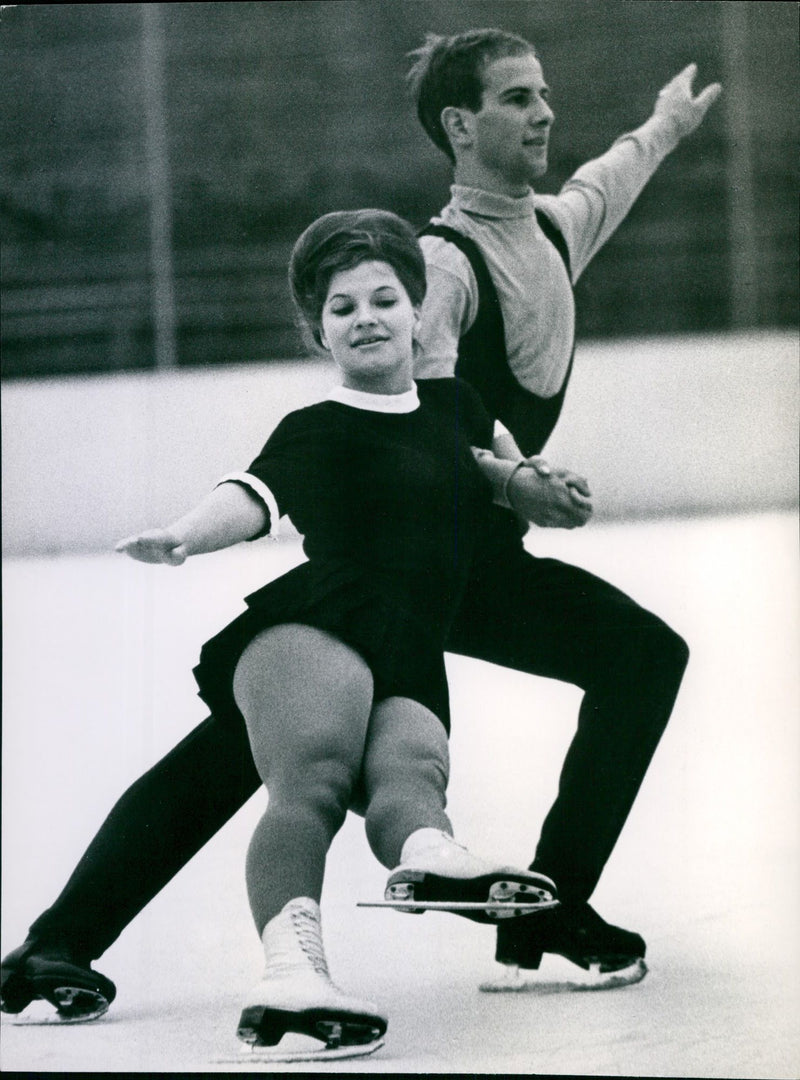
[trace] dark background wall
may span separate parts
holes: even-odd
[[[699,63],[698,86],[719,78],[727,91],[702,128],[667,159],[618,233],[593,263],[579,285],[580,334],[595,337],[795,324],[797,317],[798,8],[794,3],[639,0],[276,0],[265,3],[19,5],[0,12],[2,55],[2,184],[3,373],[9,377],[145,368],[155,365],[154,295],[173,280],[178,365],[217,364],[299,355],[284,276],[290,243],[314,216],[332,209],[379,204],[422,224],[447,201],[448,162],[426,141],[405,91],[406,54],[430,31],[448,33],[478,25],[499,25],[532,39],[541,55],[557,115],[545,191],[554,191],[585,160],[604,151],[616,136],[646,120],[661,85],[692,59]],[[163,53],[163,86],[153,74],[152,27]],[[153,237],[153,205],[161,198],[162,229]],[[160,119],[166,125],[165,155],[153,133]],[[160,266],[152,252],[166,236],[170,240]]]

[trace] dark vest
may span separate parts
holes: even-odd
[[[440,237],[454,244],[469,260],[477,282],[479,302],[477,315],[471,328],[460,338],[456,374],[470,383],[479,393],[489,413],[501,421],[514,436],[523,453],[527,455],[540,453],[553,430],[560,414],[572,369],[572,354],[562,386],[552,398],[543,398],[530,392],[519,384],[508,364],[503,316],[497,292],[485,260],[477,244],[471,239],[449,226],[429,224],[419,234]],[[542,211],[536,210],[539,226],[562,258],[571,281],[569,254],[563,235]]]

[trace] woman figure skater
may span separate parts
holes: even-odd
[[[445,808],[448,773],[448,698],[443,652],[450,621],[488,549],[519,536],[515,516],[497,507],[485,463],[491,460],[492,423],[471,387],[455,379],[432,380],[419,390],[413,379],[414,334],[425,289],[425,262],[411,227],[387,211],[353,211],[326,215],[308,228],[294,247],[289,273],[295,303],[314,340],[331,353],[343,377],[328,399],[285,416],[247,471],[226,476],[197,507],[171,525],[122,540],[116,548],[141,561],[179,565],[188,557],[265,535],[286,513],[303,536],[306,562],[246,598],[247,610],[204,646],[195,673],[202,697],[217,716],[246,724],[256,767],[270,797],[250,843],[245,867],[250,907],[265,950],[264,976],[246,998],[237,1033],[247,1043],[272,1046],[291,1030],[351,1045],[374,1043],[386,1030],[386,1017],[374,1004],[345,995],[330,979],[322,942],[319,905],[327,852],[349,808],[363,813],[368,841],[378,860],[390,870],[386,896],[453,902],[522,898],[549,906],[557,892],[549,877],[480,859],[455,842]],[[488,921],[488,914],[470,911],[468,916]]]

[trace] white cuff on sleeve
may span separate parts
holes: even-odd
[[[268,487],[257,477],[247,472],[235,472],[224,475],[214,487],[230,482],[237,483],[246,487],[263,503],[269,513],[270,523],[269,536],[276,539],[279,534],[279,525],[280,513],[276,499]]]

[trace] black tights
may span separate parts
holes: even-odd
[[[98,957],[111,945],[135,916],[244,804],[262,786],[251,755],[247,732],[243,725],[225,724],[209,716],[157,763],[130,786],[114,806],[80,860],[54,905],[42,914],[31,927],[30,934],[47,942],[64,942],[80,956],[90,960]]]

